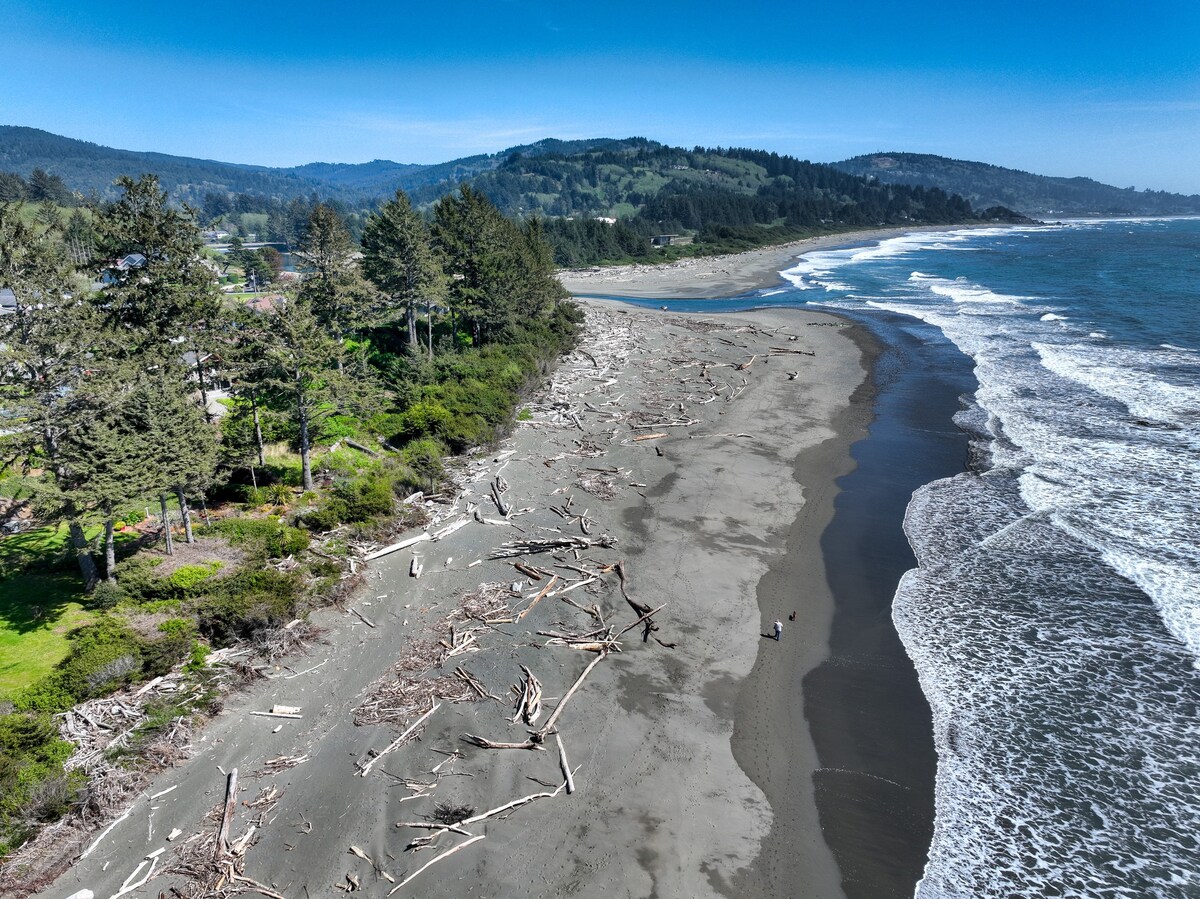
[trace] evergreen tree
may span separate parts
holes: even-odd
[[[120,199],[97,210],[95,225],[100,267],[105,279],[105,300],[114,320],[129,336],[131,349],[158,355],[168,341],[193,334],[220,309],[214,270],[202,256],[202,238],[188,210],[171,207],[155,176],[147,175],[136,181],[125,176],[117,181],[124,192]]]
[[[351,384],[342,369],[342,346],[330,337],[307,300],[299,296],[278,304],[252,322],[253,332],[247,336],[265,364],[265,386],[288,401],[297,427],[297,448],[301,458],[302,483],[305,490],[312,490],[311,452],[316,425],[322,419],[335,411],[339,397],[346,398],[351,392]]]
[[[358,274],[354,246],[344,222],[334,209],[324,204],[317,204],[312,208],[297,254],[303,260],[304,276],[300,290],[300,296],[319,321],[335,339],[341,340],[367,318],[370,304],[369,289]]]
[[[418,303],[424,303],[429,317],[429,354],[432,359],[433,304],[444,301],[447,293],[447,281],[424,222],[412,208],[407,196],[401,190],[368,219],[362,238],[363,268],[367,277],[389,300],[391,305],[403,307],[406,313],[408,343],[410,350],[415,351],[418,345],[416,310]]]
[[[45,484],[40,501],[48,515],[68,521],[71,545],[88,589],[95,584],[99,575],[83,534],[83,509],[59,487],[69,479],[61,447],[74,435],[90,427],[95,407],[81,400],[82,388],[96,377],[92,373],[98,364],[94,350],[105,343],[100,317],[88,302],[77,298],[80,287],[52,233],[41,233],[21,219],[18,208],[4,203],[0,208],[0,286],[12,289],[16,302],[11,314],[0,317],[0,389],[3,393],[7,422],[0,444],[4,449],[6,465],[17,465],[24,469],[44,468],[54,480]]]
[[[504,215],[481,194],[464,185],[458,195],[444,197],[435,208],[434,237],[447,258],[447,267],[451,276],[450,297],[452,310],[463,317],[477,341],[485,342],[497,340],[505,331],[545,312],[555,300],[567,295],[554,276],[552,257],[542,241],[540,226],[528,233]]]

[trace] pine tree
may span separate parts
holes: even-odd
[[[464,185],[458,195],[443,198],[435,208],[434,237],[447,258],[446,266],[451,275],[450,297],[452,308],[466,319],[478,341],[485,342],[497,340],[505,331],[545,312],[553,301],[567,295],[554,276],[552,255],[542,239],[540,224],[527,233],[506,217],[481,194]]]
[[[359,274],[355,258],[355,248],[344,223],[335,210],[325,204],[316,204],[309,215],[306,230],[296,253],[303,261],[304,275],[299,294],[325,329],[337,340],[342,340],[356,327],[368,319],[371,302],[370,290]]]
[[[406,194],[398,189],[395,196],[370,217],[364,229],[362,240],[364,274],[388,299],[391,306],[404,308],[406,312],[408,346],[415,352],[419,342],[416,323],[417,304],[424,304],[429,317],[429,357],[433,355],[432,337],[433,305],[444,301],[447,293],[447,280],[425,224],[412,207]]]
[[[172,208],[156,177],[148,174],[137,181],[124,177],[117,181],[124,192],[120,199],[96,211],[97,262],[105,279],[104,298],[114,322],[126,332],[130,350],[156,355],[164,351],[164,344],[184,336],[193,337],[219,310],[220,298],[216,288],[215,268],[203,258],[201,236],[188,209]]]
[[[100,318],[91,304],[79,297],[80,287],[53,232],[39,233],[36,228],[22,221],[19,208],[5,203],[0,206],[0,286],[12,289],[16,302],[11,314],[0,317],[0,382],[7,419],[1,441],[5,465],[45,469],[53,480],[44,483],[39,500],[45,514],[68,521],[71,545],[88,590],[96,583],[99,574],[84,537],[82,509],[59,488],[67,476],[61,447],[74,434],[90,426],[94,408],[80,400],[81,388],[90,380],[95,381],[97,362],[94,350],[106,342]]]
[[[262,314],[252,323],[253,331],[248,337],[266,365],[265,386],[281,397],[286,397],[298,430],[297,446],[301,459],[303,488],[312,490],[311,451],[316,424],[337,409],[337,400],[351,395],[353,386],[343,370],[341,344],[327,334],[308,301],[291,297]]]

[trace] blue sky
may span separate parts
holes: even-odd
[[[929,152],[1057,175],[1086,175],[1113,184],[1200,193],[1200,4],[1196,0],[921,2],[708,2],[536,2],[529,0],[434,2],[189,2],[0,0],[5,31],[0,124],[28,125],[110,146],[271,165],[387,159],[428,164],[548,137],[643,136],[673,144],[751,146],[827,162],[881,149]]]

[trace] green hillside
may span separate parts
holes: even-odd
[[[974,210],[965,200],[936,188],[891,185],[841,172],[831,167],[763,151],[731,148],[673,148],[637,137],[569,155],[546,153],[533,157],[515,152],[494,170],[476,175],[471,184],[509,215],[541,218],[560,265],[570,266],[645,257],[654,235],[679,235],[691,241],[690,249],[670,248],[665,254],[733,251],[822,232],[868,227],[1020,220],[1007,209]],[[412,192],[416,203],[433,203],[442,187],[432,186]]]
[[[1019,220],[1008,209],[977,207],[940,187],[896,185],[766,151],[729,148],[677,148],[642,138],[565,141],[549,139],[492,154],[473,156],[436,165],[413,165],[380,160],[362,164],[313,163],[288,169],[241,165],[162,154],[116,150],[27,128],[0,126],[0,198],[71,205],[71,195],[106,197],[120,175],[156,174],[173,199],[196,208],[202,225],[242,238],[295,244],[317,200],[331,204],[357,239],[368,214],[399,188],[410,194],[414,206],[428,210],[441,197],[468,182],[512,218],[537,218],[559,265],[570,266],[732,251],[850,228]]]
[[[896,152],[864,155],[832,164],[835,168],[850,174],[875,178],[884,183],[934,187],[963,196],[977,208],[1001,205],[1035,217],[1062,215],[1170,215],[1200,213],[1200,196],[1187,196],[1160,191],[1115,188],[1084,177],[1059,177],[1043,176],[983,163],[951,159],[934,155]]]

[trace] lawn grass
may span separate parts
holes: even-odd
[[[96,613],[87,610],[82,606],[83,592],[79,575],[65,572],[30,573],[12,576],[0,582],[0,700],[33,683],[51,671],[67,654],[69,646],[66,633],[95,619]]]

